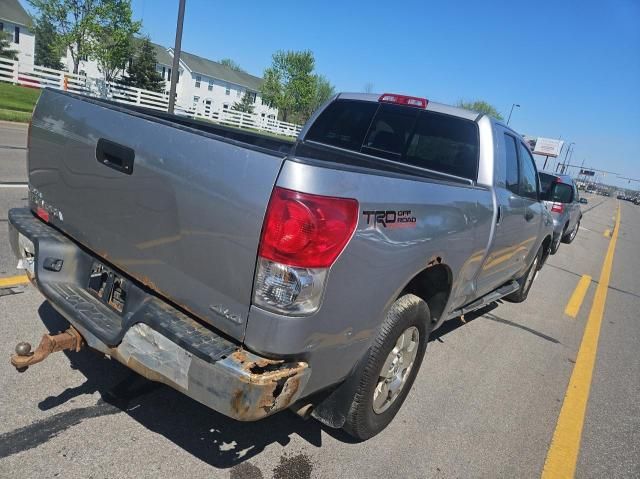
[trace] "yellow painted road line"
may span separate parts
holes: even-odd
[[[606,229],[603,234],[604,237],[610,237],[610,229]]]
[[[616,245],[620,226],[620,209],[618,205],[614,232],[606,254],[592,305],[576,360],[551,443],[546,458],[542,474],[542,479],[565,479],[574,477],[580,448],[581,438],[590,388],[596,357],[599,337],[605,306]]]
[[[29,281],[26,275],[21,275],[15,276],[10,277],[0,278],[0,288],[5,287],[9,287],[29,283]]]
[[[577,285],[572,295],[569,300],[565,309],[565,314],[572,318],[576,318],[578,314],[583,301],[592,280],[592,277],[588,275],[583,275]]]

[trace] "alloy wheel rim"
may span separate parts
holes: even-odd
[[[387,357],[378,375],[378,382],[373,393],[373,409],[376,414],[381,414],[387,410],[395,401],[403,390],[414,364],[417,353],[420,338],[420,334],[417,327],[411,326],[404,331],[398,338],[393,348]]]
[[[577,234],[579,228],[579,224],[581,224],[578,222],[573,230],[571,234],[571,240],[573,240]]]

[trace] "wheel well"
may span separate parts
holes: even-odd
[[[452,283],[452,273],[448,266],[441,263],[427,268],[412,278],[410,282],[406,285],[401,294],[413,294],[419,297],[425,301],[429,307],[433,321],[440,319],[450,295]]]

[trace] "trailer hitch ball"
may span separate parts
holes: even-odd
[[[16,345],[15,350],[17,356],[22,357],[27,357],[32,355],[31,351],[32,347],[30,343],[26,342],[20,342]],[[24,366],[22,367],[16,366],[17,372],[21,373],[25,372],[28,368],[28,366]]]
[[[30,356],[32,347],[30,343],[26,342],[20,342],[15,346],[15,351],[18,356]]]
[[[45,334],[42,338],[36,350],[32,352],[32,347],[30,343],[26,342],[21,342],[16,345],[15,350],[15,354],[11,356],[11,364],[15,367],[18,372],[25,372],[27,368],[44,360],[52,353],[60,351],[70,350],[79,351],[84,344],[84,340],[78,331],[75,328],[71,327],[64,332],[54,335]]]

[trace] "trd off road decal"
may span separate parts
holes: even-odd
[[[384,228],[412,228],[416,227],[416,219],[411,210],[378,210],[363,211],[363,214],[366,218],[367,225],[371,225],[378,228],[380,224]]]

